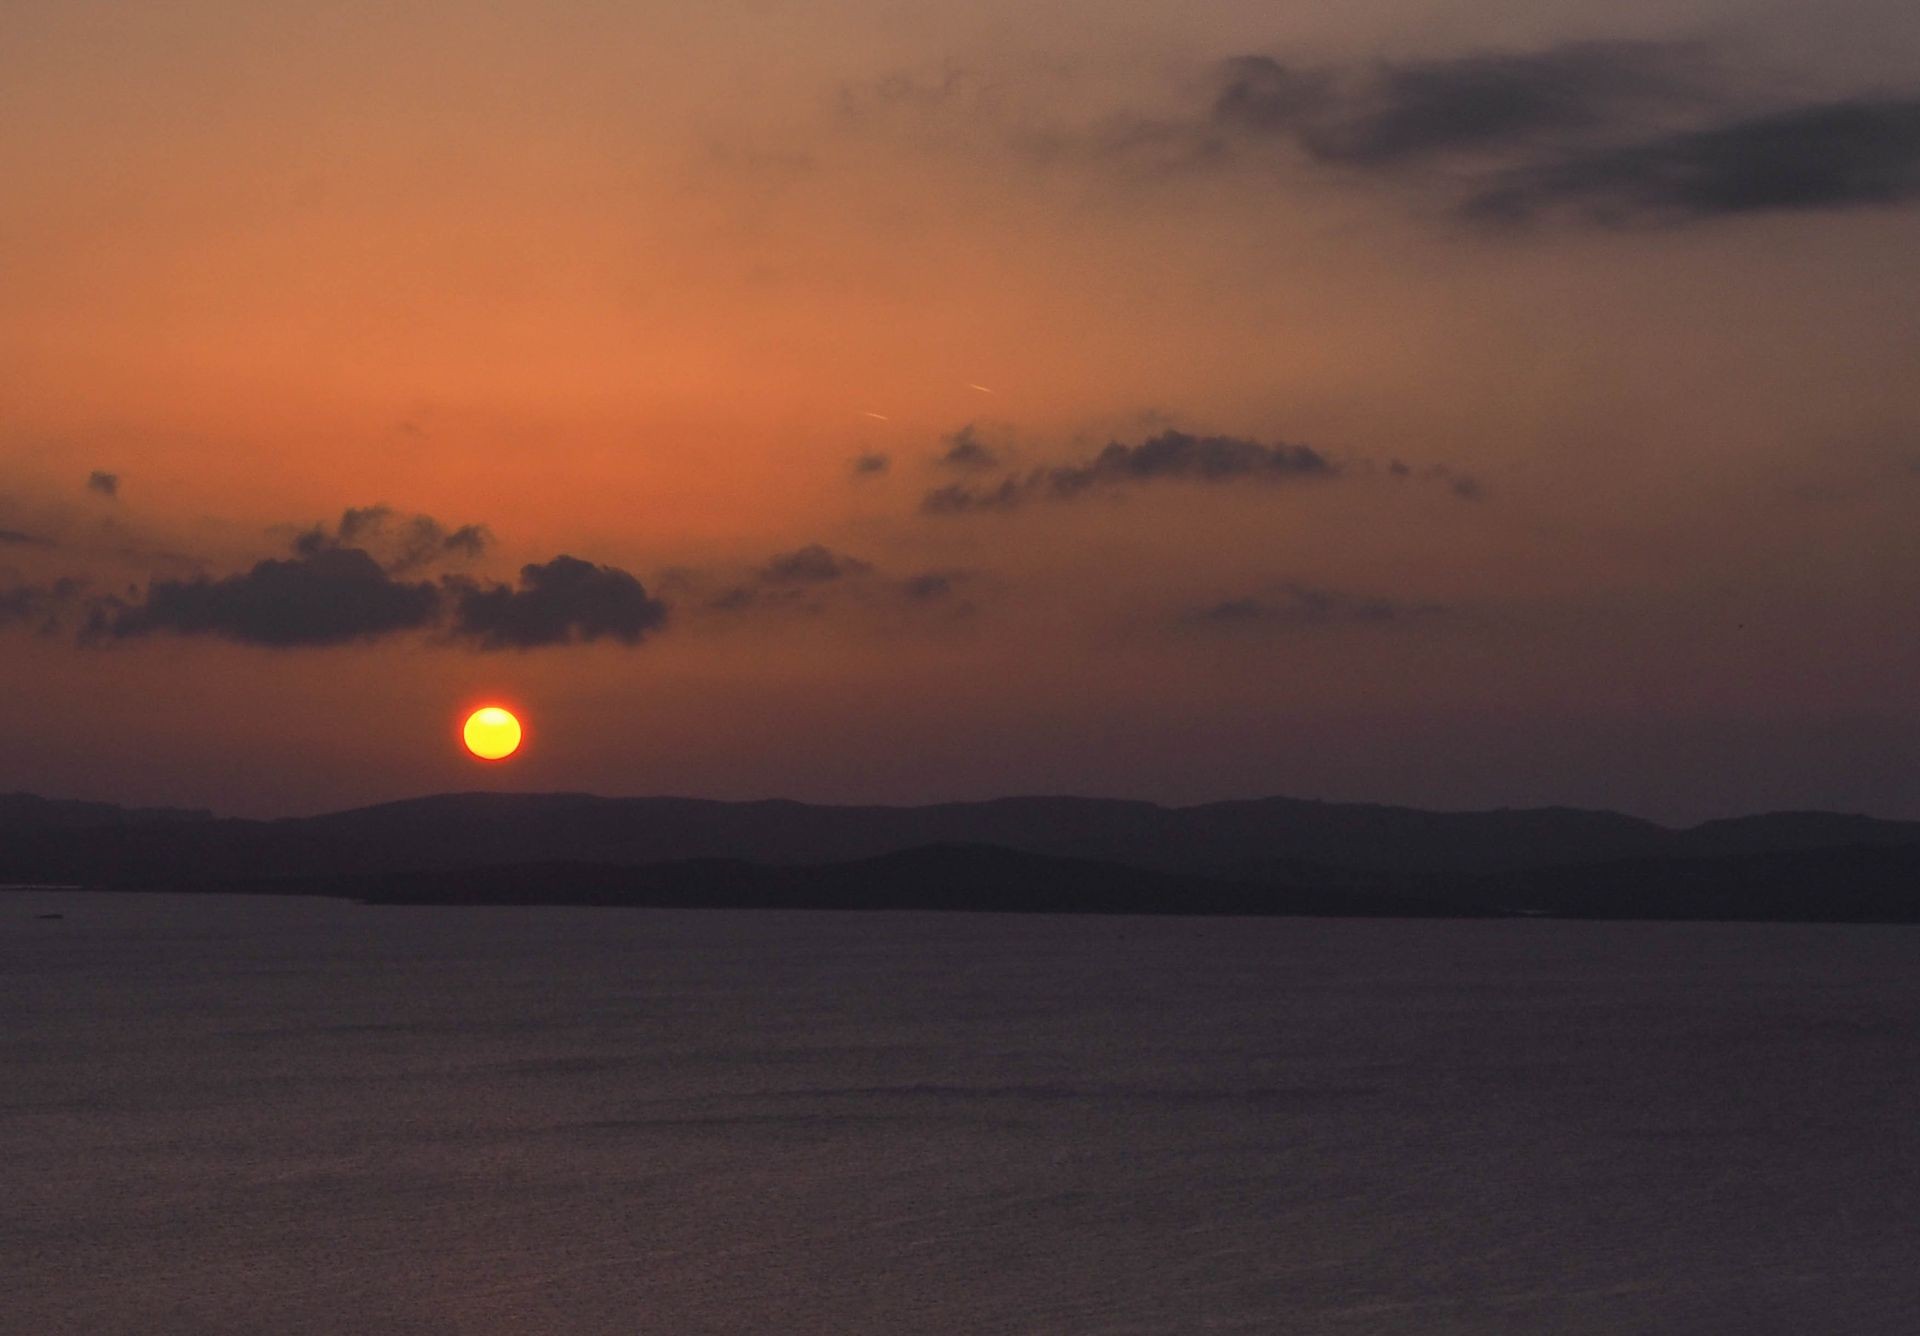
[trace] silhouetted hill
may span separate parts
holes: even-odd
[[[385,904],[544,905],[1218,915],[1452,916],[1479,911],[1358,890],[1259,885],[1020,852],[991,846],[947,845],[901,851],[849,863],[775,866],[715,858],[633,866],[570,862],[201,885],[202,889],[282,894],[322,894]]]
[[[46,830],[80,831],[107,826],[143,826],[164,823],[212,821],[212,813],[203,809],[128,808],[108,803],[53,799],[18,792],[0,795],[0,839],[10,833]]]
[[[1518,912],[1573,918],[1898,923],[1920,923],[1920,844],[1783,850],[1714,858],[1626,860],[1503,875],[1451,887],[1446,898]]]
[[[1676,833],[1676,852],[1690,856],[1724,856],[1832,848],[1920,844],[1920,823],[1886,821],[1866,816],[1815,812],[1782,812],[1713,821]]]
[[[0,880],[147,886],[266,883],[323,887],[354,879],[419,888],[546,869],[542,898],[551,903],[586,892],[580,887],[705,887],[712,896],[809,894],[834,903],[899,892],[862,880],[887,874],[886,858],[912,854],[923,888],[953,877],[954,895],[974,908],[1002,903],[982,852],[1023,859],[996,872],[1022,907],[1062,904],[1066,890],[1044,886],[1048,858],[1066,886],[1096,865],[1108,888],[1102,905],[1125,902],[1137,878],[1144,904],[1173,898],[1176,883],[1195,895],[1234,893],[1359,895],[1435,913],[1497,904],[1533,912],[1651,916],[1741,916],[1743,877],[1802,916],[1809,878],[1839,879],[1826,889],[1854,913],[1907,917],[1898,904],[1907,856],[1920,848],[1920,824],[1820,813],[1757,815],[1677,831],[1624,815],[1559,808],[1453,813],[1276,798],[1172,808],[1142,802],[1046,797],[908,807],[826,806],[784,801],[733,803],[673,798],[610,799],[578,794],[440,795],[315,817],[265,821],[221,820],[17,798],[0,805]],[[556,880],[564,866],[582,884],[568,891]]]

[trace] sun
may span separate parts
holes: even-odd
[[[487,706],[474,711],[465,720],[462,735],[465,746],[476,758],[492,761],[505,759],[513,755],[520,747],[523,735],[521,723],[509,710],[496,706]]]

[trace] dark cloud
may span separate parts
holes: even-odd
[[[1185,626],[1214,629],[1285,630],[1396,624],[1442,616],[1446,610],[1440,606],[1351,593],[1289,582],[1261,594],[1226,599],[1183,614],[1178,620]]]
[[[1000,455],[981,441],[976,425],[968,424],[945,438],[942,443],[946,448],[936,461],[943,467],[963,471],[980,471],[992,469],[1000,464]]]
[[[1486,497],[1485,487],[1476,476],[1442,463],[1417,469],[1398,459],[1392,459],[1386,468],[1389,476],[1398,479],[1416,479],[1440,483],[1459,499],[1478,502]]]
[[[914,603],[930,603],[949,599],[955,595],[964,573],[943,571],[930,571],[903,579],[899,586],[902,596]]]
[[[330,547],[257,563],[249,571],[227,577],[153,581],[137,604],[108,599],[96,605],[88,630],[94,638],[123,639],[162,632],[214,636],[248,644],[275,647],[321,646],[348,643],[431,626],[441,611],[442,593],[436,584],[398,581],[367,552],[354,548]]]
[[[337,645],[445,627],[448,638],[482,649],[522,648],[609,639],[633,645],[665,622],[667,608],[624,571],[562,555],[547,563],[523,566],[517,587],[455,575],[409,580],[405,572],[453,554],[473,556],[483,551],[489,538],[484,526],[468,525],[449,531],[427,516],[400,516],[386,506],[348,508],[332,531],[318,526],[295,535],[289,558],[263,560],[238,575],[150,580],[144,592],[92,599],[81,637],[98,643],[163,633],[212,636],[252,645],[284,648]]]
[[[1550,211],[1566,211],[1596,222],[1687,221],[1752,213],[1893,205],[1920,197],[1920,99],[1847,101],[1805,107],[1512,167],[1470,198],[1465,209],[1472,217],[1516,222]]]
[[[938,77],[882,81],[848,103],[864,110],[851,119],[884,122],[923,148],[990,141],[1045,170],[1079,164],[1132,181],[1170,185],[1193,175],[1306,166],[1344,183],[1366,178],[1415,192],[1468,221],[1491,225],[1553,216],[1587,224],[1688,224],[1758,213],[1892,207],[1920,200],[1920,97],[1909,86],[1810,100],[1767,72],[1746,74],[1728,54],[1704,42],[1573,41],[1531,50],[1480,50],[1427,59],[1305,64],[1258,51],[1220,60],[1172,112],[1158,96],[1107,113],[1063,119],[1056,100],[1024,98],[1015,88],[945,69]]]
[[[937,515],[1011,509],[1033,499],[1069,500],[1109,486],[1168,480],[1189,480],[1213,483],[1241,481],[1290,481],[1328,478],[1339,474],[1339,467],[1311,447],[1281,442],[1270,444],[1232,436],[1199,436],[1168,429],[1134,446],[1113,441],[1085,463],[1036,469],[1023,475],[1009,475],[992,485],[976,488],[956,484],[935,489],[922,498],[922,512]]]
[[[750,586],[740,585],[727,589],[708,600],[706,605],[709,610],[721,612],[740,612],[752,607],[759,601],[760,592]]]
[[[821,584],[864,574],[871,570],[869,563],[831,550],[819,544],[810,544],[794,551],[773,557],[760,569],[759,578],[763,584]]]
[[[0,590],[0,628],[38,621],[41,632],[51,632],[57,628],[63,614],[76,600],[82,589],[82,583],[75,579],[60,579],[49,584],[19,585]]]
[[[707,601],[709,609],[733,613],[761,604],[819,609],[814,594],[823,588],[872,574],[871,564],[816,543],[774,556],[757,568],[746,582],[732,586]]]
[[[52,548],[58,545],[54,539],[41,535],[16,530],[0,528],[0,546],[13,546],[43,548]]]
[[[890,466],[890,458],[886,453],[873,452],[857,455],[849,467],[855,477],[871,477],[886,473]]]
[[[815,543],[769,559],[741,580],[706,599],[703,606],[710,612],[734,614],[748,612],[818,615],[864,607],[869,613],[906,608],[944,608],[955,613],[972,611],[972,605],[961,598],[966,587],[977,580],[976,572],[956,569],[930,570],[904,576],[889,575],[868,562]]]
[[[995,486],[984,489],[952,484],[933,489],[923,497],[920,508],[923,513],[931,515],[952,515],[976,512],[1012,509],[1022,503],[1032,493],[1025,481],[1009,476]]]
[[[1440,155],[1488,151],[1597,131],[1640,109],[1677,100],[1699,82],[1686,49],[1643,43],[1583,42],[1526,53],[1489,53],[1435,60],[1381,64],[1362,74],[1293,70],[1263,55],[1226,61],[1211,116],[1214,124],[1258,135],[1286,135],[1318,161],[1379,167]]]
[[[117,498],[120,484],[119,474],[94,469],[89,475],[86,482],[87,489],[106,498]]]
[[[1283,443],[1268,444],[1230,436],[1196,436],[1168,429],[1134,447],[1113,441],[1086,465],[1044,470],[1046,486],[1056,494],[1072,495],[1104,482],[1180,478],[1214,481],[1258,477],[1282,479],[1329,476],[1338,470],[1326,458],[1309,446]]]
[[[1224,60],[1217,69],[1218,87],[1209,118],[1218,125],[1259,134],[1283,134],[1294,137],[1310,118],[1322,114],[1336,102],[1335,82],[1327,71],[1300,71],[1266,55],[1245,55]]]
[[[334,548],[356,548],[370,552],[393,574],[412,572],[443,560],[476,558],[485,553],[493,538],[485,525],[468,524],[449,530],[433,517],[422,514],[404,515],[383,504],[347,508],[332,531],[320,524],[300,534],[295,541],[296,553],[307,555]]]
[[[483,524],[465,524],[443,535],[439,542],[440,551],[470,559],[482,556],[492,541],[491,531]]]
[[[1553,213],[1602,224],[1690,222],[1750,213],[1895,205],[1920,198],[1920,98],[1876,97],[1794,105],[1728,93],[1709,54],[1694,46],[1587,41],[1530,52],[1479,53],[1439,60],[1381,64],[1363,71],[1294,68],[1262,54],[1222,62],[1211,106],[1188,130],[1195,139],[1234,145],[1243,153],[1282,144],[1311,162],[1453,189],[1465,217],[1506,224]]]
[[[480,649],[523,649],[607,640],[633,646],[666,624],[668,605],[650,596],[637,578],[622,570],[562,555],[546,563],[523,566],[517,588],[453,578],[443,582],[452,605],[451,636],[475,643]]]

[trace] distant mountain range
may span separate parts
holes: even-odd
[[[221,819],[202,813],[0,795],[0,881],[130,888],[307,892],[392,902],[648,904],[1198,913],[1534,914],[1590,917],[1920,921],[1920,823],[1821,813],[1774,813],[1675,829],[1616,813],[1550,808],[1456,813],[1275,798],[1172,808],[1144,802],[1049,797],[898,807],[546,794],[450,794],[313,817],[264,821]]]

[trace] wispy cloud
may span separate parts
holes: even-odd
[[[1175,480],[1209,483],[1306,481],[1337,477],[1341,468],[1311,446],[1281,442],[1267,443],[1234,436],[1198,436],[1168,429],[1135,445],[1112,441],[1089,459],[1078,463],[1039,468],[980,485],[951,484],[926,493],[920,509],[931,516],[1013,509],[1035,500],[1069,501],[1109,487]]]
[[[1430,620],[1447,615],[1449,610],[1441,605],[1360,594],[1288,581],[1255,594],[1236,596],[1184,611],[1176,617],[1177,624],[1191,629],[1263,631],[1288,631],[1347,626],[1380,626]]]

